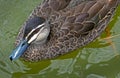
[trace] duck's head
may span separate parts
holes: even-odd
[[[48,36],[50,31],[50,27],[48,23],[45,19],[41,17],[36,17],[36,16],[32,18],[27,21],[24,29],[24,34],[22,40],[16,48],[17,49],[13,50],[12,54],[9,56],[10,60],[15,60],[19,58],[27,49],[31,44],[32,43],[36,43],[36,42],[40,44],[42,44],[46,42]]]

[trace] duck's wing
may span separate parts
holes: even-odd
[[[63,47],[64,45],[64,48],[59,49],[61,50],[66,51],[70,51],[82,46],[83,46],[89,43],[98,37],[106,27],[115,10],[115,9],[117,6],[117,4],[118,0],[93,0],[89,1],[86,1],[64,13],[62,14],[60,18],[56,20],[55,24],[53,24],[53,28],[52,28],[51,32],[53,32],[51,38],[51,42],[53,42],[56,44],[52,46],[56,46],[59,48],[60,48],[61,44],[60,46],[61,43]],[[58,26],[58,29],[55,28]],[[56,47],[53,49],[55,50]],[[58,50],[57,48],[56,51]]]
[[[113,15],[112,14],[111,12],[110,12],[113,8],[114,10],[117,5],[117,1],[119,0],[92,0],[90,1],[85,1],[69,10],[66,11],[68,12],[63,12],[63,13],[59,15],[59,17],[55,20],[54,20],[53,24],[56,26],[53,26],[53,30],[55,34],[55,32],[63,31],[63,29],[68,29],[69,32],[74,31],[75,31],[80,35],[84,33],[88,32],[92,30],[96,27],[100,25],[97,24],[104,19],[106,16],[107,18],[107,14]],[[109,21],[108,19],[107,21]],[[57,27],[59,28],[56,28]],[[56,29],[58,30],[55,30]],[[76,29],[78,30],[75,30]]]

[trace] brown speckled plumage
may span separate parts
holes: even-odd
[[[40,60],[53,58],[67,53],[74,50],[86,45],[96,39],[104,30],[109,22],[118,4],[118,0],[44,0],[32,13],[28,19],[30,19],[35,16],[43,17],[48,21],[50,22],[50,33],[46,43],[42,45],[33,43],[34,44],[31,44],[27,50],[22,56],[25,60],[32,61],[38,61]],[[19,33],[17,39],[16,44],[18,44],[22,38],[24,33],[24,27],[27,21],[26,21]]]

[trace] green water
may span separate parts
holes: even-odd
[[[112,20],[108,26],[109,31],[111,36],[115,36],[114,37],[108,40],[101,39],[107,37],[107,33],[105,32],[95,41],[85,47],[78,50],[70,53],[63,56],[57,57],[59,58],[43,61],[41,61],[37,63],[32,63],[26,62],[19,60],[12,62],[9,60],[9,56],[14,47],[14,42],[19,29],[23,23],[27,18],[35,6],[39,4],[40,2],[40,0],[0,0],[0,78],[57,78],[55,77],[60,78],[120,78],[120,35],[119,37],[120,31],[120,7],[118,7],[117,11],[115,14],[115,15]]]

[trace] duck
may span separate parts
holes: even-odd
[[[113,16],[116,9],[119,3],[119,0],[43,0],[43,2],[38,5],[32,12],[20,29],[16,40],[15,43],[16,48],[13,51],[10,55],[9,58],[13,61],[19,59],[17,58],[21,58],[25,60],[25,61],[36,62],[43,60],[50,59],[63,55],[82,47],[90,43],[100,36],[101,34],[105,29]]]

